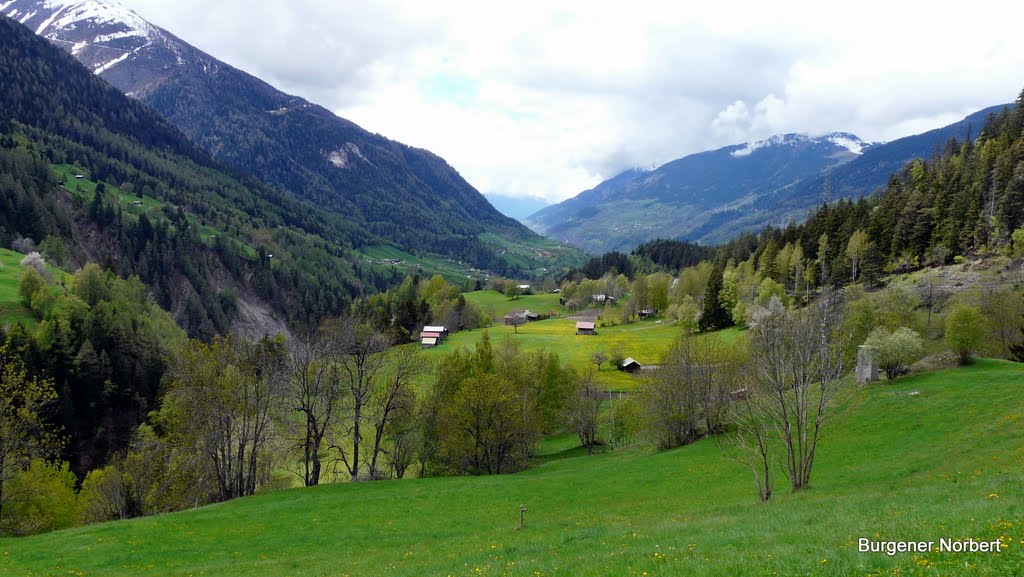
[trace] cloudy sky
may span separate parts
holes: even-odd
[[[288,0],[122,0],[142,16],[200,48],[285,90],[323,105],[368,129],[442,155],[482,192],[534,197],[553,202],[568,198],[629,167],[656,165],[687,154],[786,132],[850,131],[867,140],[890,140],[953,122],[980,108],[1014,100],[1024,84],[1024,10],[1010,3],[860,2],[624,2],[547,0],[543,2]]]

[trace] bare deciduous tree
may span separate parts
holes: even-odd
[[[799,491],[809,486],[818,443],[825,430],[825,424],[833,415],[837,398],[842,389],[842,378],[847,370],[843,353],[842,302],[836,293],[830,292],[823,295],[804,311],[788,311],[775,299],[756,321],[751,340],[751,364],[753,381],[750,393],[766,426],[777,433],[786,451],[785,467],[793,489]]]
[[[367,416],[365,412],[373,394],[375,383],[383,371],[387,361],[385,353],[390,344],[387,338],[368,324],[353,318],[342,318],[338,323],[340,348],[337,363],[346,392],[347,407],[340,438],[330,445],[340,454],[340,459],[350,477],[354,480],[359,480],[363,467],[360,461],[363,444],[363,426]]]
[[[177,438],[208,457],[213,467],[220,498],[224,500],[252,494],[266,472],[267,447],[272,440],[272,411],[280,404],[285,388],[285,357],[282,342],[266,339],[254,343],[237,339],[218,339],[210,345],[194,340],[183,351],[172,370],[174,381],[167,397]]]
[[[731,359],[716,340],[684,333],[668,352],[663,365],[641,388],[640,395],[649,439],[660,449],[666,449],[693,442],[701,436],[701,423],[704,427],[703,434],[715,434],[723,431],[728,404],[728,391],[735,374]]]
[[[568,403],[567,418],[569,429],[578,435],[582,445],[587,448],[588,454],[592,454],[597,441],[597,431],[599,422],[600,408],[604,394],[598,389],[595,376],[592,372],[586,372],[578,381]]]
[[[374,434],[372,451],[369,463],[369,478],[374,479],[385,478],[384,472],[379,468],[382,455],[386,457],[393,451],[401,452],[408,448],[405,444],[407,437],[404,424],[410,422],[415,412],[415,396],[412,389],[413,380],[425,372],[427,366],[421,352],[408,347],[393,348],[388,355],[387,363],[390,373],[374,391],[369,407],[369,419]],[[395,474],[400,477],[409,463],[407,455],[391,455],[390,463]],[[388,448],[385,442],[392,432],[398,442],[393,444]]]
[[[770,447],[774,437],[764,407],[759,404],[763,397],[752,397],[748,389],[738,390],[731,412],[732,423],[736,426],[733,438],[734,459],[749,467],[754,477],[760,501],[764,503],[770,500],[773,492],[774,480],[772,473],[775,467],[774,454]]]
[[[320,329],[303,340],[292,343],[289,355],[290,386],[287,395],[292,411],[299,413],[302,419],[296,439],[296,448],[301,452],[303,460],[302,478],[305,486],[319,485],[322,469],[322,452],[328,432],[335,422],[342,395],[343,385],[338,367],[333,363],[339,348],[339,328],[337,323],[328,320]]]

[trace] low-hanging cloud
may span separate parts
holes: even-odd
[[[861,3],[839,6],[828,3],[670,3],[555,0],[504,5],[466,1],[427,3],[406,0],[378,2],[267,1],[123,0],[144,17],[227,62],[329,108],[370,130],[441,154],[480,191],[561,201],[631,166],[656,165],[693,152],[789,132],[850,131],[868,140],[887,140],[939,126],[982,107],[1013,99],[1024,82],[1024,35],[1019,34],[1017,17],[992,17],[992,11],[1015,11],[1002,3],[953,12],[911,3]]]

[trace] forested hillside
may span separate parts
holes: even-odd
[[[284,92],[195,48],[115,2],[91,0],[70,6],[34,0],[13,0],[4,4],[2,10],[70,52],[111,84],[148,105],[224,165],[253,176],[296,199],[308,201],[360,232],[345,240],[357,248],[397,247],[416,256],[431,255],[466,262],[469,267],[511,276],[537,276],[583,260],[579,252],[543,238],[498,211],[446,161],[427,150],[415,148],[372,133],[318,105]],[[519,249],[525,258],[508,258],[509,245]]]
[[[206,337],[229,330],[241,299],[251,306],[272,308],[283,323],[299,323],[341,311],[353,296],[382,289],[394,280],[393,271],[360,267],[351,250],[352,245],[370,242],[373,238],[338,215],[326,212],[255,181],[227,174],[218,164],[147,107],[128,98],[84,69],[74,59],[5,17],[0,20],[0,58],[6,79],[0,89],[0,244],[7,246],[23,236],[38,244],[51,235],[67,246],[67,264],[80,265],[91,259],[125,276],[137,274],[152,290],[159,304],[174,314],[191,335]]]
[[[847,200],[825,205],[811,213],[804,224],[763,231],[753,253],[759,268],[792,286],[808,280],[811,287],[864,281],[874,284],[884,273],[909,271],[920,267],[952,263],[954,258],[1024,252],[1024,233],[1018,232],[1024,224],[1024,105],[1024,91],[1015,106],[989,115],[975,140],[949,140],[938,156],[928,160],[914,160],[890,178],[888,185],[876,196],[856,201]],[[750,245],[747,238],[718,248],[721,260],[740,257]],[[799,246],[800,262],[791,259],[781,267],[777,254],[786,251],[791,255]],[[796,269],[817,273],[803,272],[804,280],[795,278]]]

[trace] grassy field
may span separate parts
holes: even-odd
[[[862,401],[836,434],[822,441],[811,490],[793,495],[782,485],[769,505],[758,504],[748,470],[726,458],[716,439],[659,454],[640,447],[587,457],[564,442],[550,443],[544,464],[520,474],[497,477],[428,479],[328,486],[266,494],[187,512],[94,526],[23,539],[0,540],[0,575],[22,576],[323,576],[428,575],[479,576],[833,576],[1007,576],[1024,574],[1024,365],[980,360],[975,366],[913,377],[862,389]],[[859,537],[885,540],[1002,539],[1002,553],[857,553]],[[520,504],[528,507],[526,529],[517,530]]]
[[[19,296],[17,287],[21,268],[19,264],[24,255],[7,249],[0,249],[0,262],[4,266],[0,267],[0,326],[20,322],[29,325],[35,324],[35,320],[30,311],[23,305]]]
[[[0,269],[0,326],[21,323],[28,327],[34,326],[37,321],[28,308],[23,304],[17,288],[22,268],[20,264],[25,255],[11,250],[0,248],[0,261],[3,265]],[[60,281],[60,277],[67,274],[59,268],[47,266],[54,280]]]
[[[525,295],[520,296],[513,300],[509,300],[505,295],[494,290],[483,290],[464,293],[466,300],[477,304],[483,312],[493,319],[499,320],[513,310],[528,310],[541,314],[547,314],[562,315],[566,314],[565,308],[559,304],[559,294],[549,293]]]
[[[591,355],[601,350],[609,355],[618,350],[624,357],[632,357],[644,364],[658,364],[671,345],[680,335],[680,330],[675,322],[661,319],[647,320],[609,327],[598,327],[596,335],[575,335],[575,321],[564,318],[552,319],[519,325],[517,334],[514,327],[498,324],[488,328],[454,333],[439,346],[425,351],[429,357],[436,357],[460,347],[473,348],[487,332],[495,344],[509,337],[520,343],[525,351],[544,350],[557,352],[563,360],[580,371],[595,367],[591,361]],[[482,291],[467,294],[467,298],[482,303],[493,300],[496,306],[507,306],[539,312],[548,310],[540,306],[552,295],[525,296],[515,301],[509,301],[494,291]],[[606,363],[598,373],[599,381],[607,388],[613,390],[630,390],[636,387],[638,377],[618,370]],[[698,338],[719,338],[731,343],[744,333],[734,328]],[[557,307],[557,298],[553,301]]]

